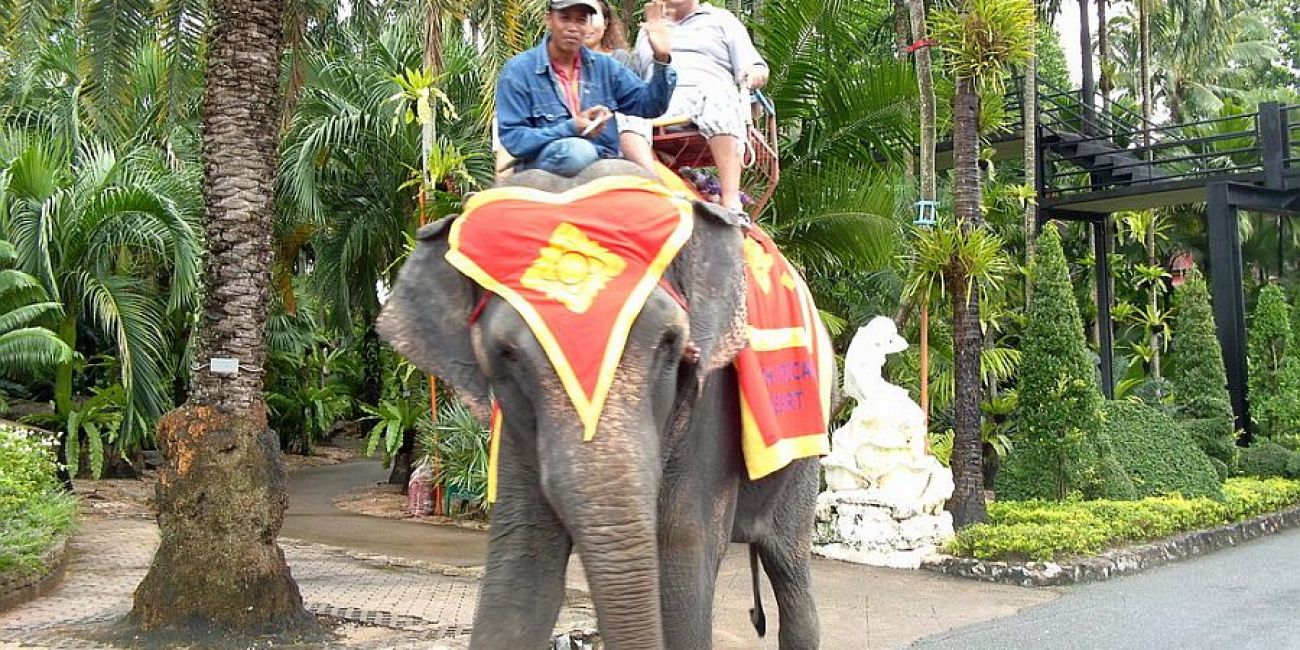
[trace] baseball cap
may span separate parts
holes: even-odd
[[[551,11],[557,11],[576,6],[584,6],[590,8],[594,14],[600,14],[601,10],[597,0],[551,0],[549,6]]]

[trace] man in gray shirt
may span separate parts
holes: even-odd
[[[748,106],[741,106],[740,85],[753,91],[766,83],[769,71],[741,21],[727,10],[694,0],[663,0],[675,24],[672,33],[672,60],[677,73],[677,87],[664,117],[688,116],[708,140],[719,174],[722,206],[741,211],[739,184],[748,129],[746,117]],[[643,65],[648,65],[653,54],[643,29],[637,40],[636,53]]]

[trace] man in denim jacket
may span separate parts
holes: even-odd
[[[663,11],[661,6],[646,14],[655,17],[646,24],[646,36],[653,53],[651,80],[647,83],[612,58],[592,52],[584,44],[592,16],[599,11],[598,0],[550,0],[546,21],[548,34],[541,44],[510,59],[501,71],[496,95],[499,138],[506,151],[520,162],[516,169],[542,169],[571,177],[599,158],[620,157],[618,128],[610,128],[614,111],[653,119],[661,115],[667,107],[677,79],[672,67],[667,21],[658,17]]]

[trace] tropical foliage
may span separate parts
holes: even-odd
[[[56,468],[54,454],[55,441],[52,436],[6,424],[0,425],[0,522],[4,522],[4,534],[0,536],[0,575],[7,575],[16,570],[24,571],[41,569],[41,559],[48,547],[71,529],[76,506],[74,498],[60,490],[55,474]]]
[[[842,333],[878,314],[900,315],[900,331],[915,342],[923,308],[928,317],[931,427],[963,477],[962,508],[977,520],[978,473],[992,479],[1001,458],[1007,481],[1048,441],[1060,448],[1044,457],[1064,461],[1078,442],[1105,435],[1093,355],[1084,332],[1096,330],[1091,241],[1075,226],[1057,226],[1051,288],[1023,310],[1049,264],[1028,261],[1035,242],[1033,170],[996,152],[989,134],[1012,127],[1011,79],[1034,53],[1038,75],[1063,88],[1069,81],[1063,54],[1049,5],[991,0],[905,3],[929,24],[914,35],[893,4],[877,0],[739,0],[726,5],[747,21],[773,72],[767,89],[779,116],[781,187],[760,220],[804,273],[828,322]],[[36,419],[64,435],[69,468],[94,474],[155,444],[151,434],[158,415],[187,398],[200,299],[200,106],[212,11],[200,1],[0,0],[0,240],[0,386],[12,400],[54,405]],[[539,36],[542,3],[485,0],[330,2],[307,0],[288,4],[274,232],[274,289],[268,316],[265,397],[283,449],[308,453],[344,420],[361,420],[370,448],[392,462],[420,445],[447,458],[444,480],[475,491],[481,435],[452,410],[430,418],[427,379],[395,363],[372,329],[375,316],[420,224],[456,211],[465,194],[491,183],[491,90],[500,65]],[[1213,116],[1224,121],[1168,129],[1171,134],[1211,138],[1217,168],[1236,166],[1251,143],[1228,137],[1260,100],[1297,101],[1295,0],[1207,3],[1171,0],[1114,5],[1099,42],[1101,109],[1134,128],[1149,76],[1152,126]],[[1205,258],[1202,206],[1116,213],[1115,286],[1119,393],[1172,413],[1224,476],[1236,463],[1235,439],[1203,280],[1175,277],[1171,258]],[[1261,432],[1286,448],[1300,445],[1300,346],[1279,344],[1279,328],[1294,315],[1279,292],[1299,288],[1296,231],[1290,218],[1242,215],[1246,296],[1260,296],[1252,326],[1252,403]],[[950,137],[957,153],[952,173],[932,174],[917,146]],[[889,363],[894,380],[916,389],[923,373],[915,346]],[[911,228],[917,197],[940,202],[935,228]],[[1054,498],[1115,468],[1099,466],[1071,479],[1052,478]],[[918,64],[935,59],[929,96],[918,88]],[[928,37],[935,46],[904,50]],[[636,3],[622,2],[631,24]],[[1057,316],[1036,315],[1054,302]]]

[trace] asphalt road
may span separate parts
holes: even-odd
[[[341,464],[306,468],[293,472],[289,480],[289,506],[281,533],[285,537],[368,552],[464,567],[482,565],[486,552],[487,533],[445,526],[433,526],[412,521],[383,519],[346,512],[333,505],[333,498],[352,489],[385,481],[389,472],[372,459],[360,459]]]
[[[1128,649],[1277,649],[1300,648],[1300,528],[1255,540],[1238,547],[1154,569],[1130,577],[1068,589],[1060,599],[1025,609],[1011,616],[980,623],[931,636],[909,647],[920,650],[961,649]]]

